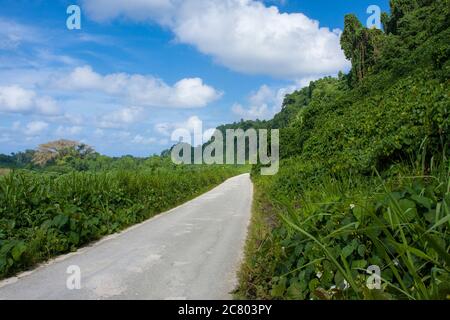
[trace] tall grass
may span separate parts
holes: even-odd
[[[403,166],[396,169],[398,174],[381,177],[376,174],[372,177],[344,175],[323,178],[311,185],[299,185],[298,198],[279,191],[275,182],[262,177],[256,179],[256,190],[261,182],[267,188],[259,197],[256,210],[269,207],[271,212],[279,217],[279,222],[270,233],[265,232],[264,239],[258,239],[259,243],[270,241],[272,245],[253,249],[252,253],[256,258],[246,260],[245,269],[251,273],[241,276],[239,295],[252,298],[297,299],[443,299],[450,298],[450,182],[450,165],[447,160],[440,167],[426,165],[427,175],[422,174],[424,168],[411,169]],[[366,285],[368,275],[366,271],[369,265],[378,265],[381,270],[382,286],[380,290],[370,290]],[[263,272],[257,267],[262,263],[269,272]],[[261,273],[251,274],[253,269]]]

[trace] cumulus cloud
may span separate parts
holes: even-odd
[[[190,136],[190,142],[188,143],[201,144],[210,140],[215,131],[215,128],[207,128],[202,120],[198,116],[194,115],[185,120],[186,121],[168,123],[170,122],[159,123],[155,125],[155,131],[159,133],[164,136],[170,137],[172,141],[179,141],[180,137]]]
[[[145,145],[154,144],[157,142],[156,138],[151,137],[147,138],[143,137],[142,135],[138,134],[133,138],[132,143],[137,144],[141,144]]]
[[[139,107],[130,107],[126,108],[123,108],[101,116],[98,122],[98,126],[101,128],[117,128],[126,127],[135,123],[141,120],[143,116],[144,112],[143,108]]]
[[[169,122],[157,123],[154,127],[156,132],[162,135],[166,136],[170,136],[174,131],[178,129],[182,129],[192,133],[196,130],[197,131],[201,131],[203,127],[203,121],[197,116],[195,115],[188,118],[187,120],[179,122]]]
[[[70,127],[62,126],[58,126],[58,127],[55,132],[55,135],[59,137],[65,137],[69,136],[69,137],[78,135],[82,132],[83,128],[79,126],[68,126]]]
[[[198,78],[189,78],[183,79],[170,86],[160,79],[154,77],[135,74],[118,73],[103,75],[96,72],[89,66],[76,67],[71,73],[63,77],[59,76],[53,80],[55,86],[65,90],[93,90],[124,99],[127,103],[147,107],[158,107],[191,108],[204,107],[221,96],[221,93],[212,87],[204,84],[202,79]]]
[[[40,96],[36,94],[34,90],[26,89],[16,85],[9,86],[0,86],[0,112],[15,113],[19,113],[34,112],[46,115],[55,115],[59,113],[59,109],[56,102],[53,98],[46,96]]]
[[[25,42],[32,43],[36,43],[40,41],[41,37],[37,30],[28,26],[0,17],[0,49],[6,50],[10,50],[15,49],[20,45]]]
[[[32,121],[27,124],[24,129],[24,133],[28,136],[32,136],[39,135],[43,132],[48,129],[49,126],[48,123],[47,123],[43,121]]]
[[[126,5],[119,5],[117,0],[105,11],[105,0],[90,0],[85,2],[86,11],[94,20],[101,21],[109,20],[119,17],[126,17],[135,21],[152,20],[171,29],[179,42],[194,46],[201,52],[211,56],[219,63],[235,71],[252,74],[262,74],[291,79],[297,79],[316,75],[335,74],[339,71],[348,69],[350,65],[343,54],[339,42],[341,31],[321,27],[318,21],[309,18],[301,13],[283,13],[275,6],[268,6],[262,2],[251,0],[129,0]],[[155,10],[142,10],[145,8],[152,8]],[[156,18],[163,15],[163,19]]]
[[[237,103],[232,106],[233,113],[246,120],[253,120],[258,119],[263,120],[272,118],[277,113],[281,110],[282,104],[286,95],[294,91],[298,88],[294,85],[276,90],[266,85],[263,85],[248,98],[248,107]]]

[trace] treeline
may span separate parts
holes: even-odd
[[[127,155],[120,157],[110,157],[96,152],[94,148],[81,142],[61,139],[61,140],[48,142],[40,145],[34,150],[27,150],[23,152],[13,153],[9,155],[0,154],[0,168],[21,169],[25,169],[37,171],[64,173],[75,171],[99,171],[118,170],[123,169],[127,170],[156,169],[162,167],[174,167],[170,158],[170,153],[165,155],[159,156],[155,155],[147,157],[135,157],[131,155]]]

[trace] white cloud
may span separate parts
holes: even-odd
[[[171,29],[179,42],[192,45],[202,53],[210,55],[219,63],[235,71],[252,74],[264,74],[291,79],[298,79],[310,76],[333,74],[349,68],[350,64],[345,58],[339,43],[341,31],[320,27],[319,22],[311,19],[301,13],[281,13],[276,6],[267,6],[259,1],[247,0],[130,0],[120,6],[118,1],[114,1],[105,11],[105,0],[90,0],[84,2],[88,13],[94,20],[101,21],[109,20],[119,17],[126,17],[135,21],[152,20]]]
[[[103,129],[97,128],[96,130],[95,128],[94,135],[97,137],[103,137],[104,135],[105,134]]]
[[[232,106],[232,112],[246,120],[256,120],[254,119],[266,120],[271,118],[281,110],[282,104],[286,95],[296,90],[297,86],[290,86],[276,90],[271,88],[266,85],[262,85],[259,90],[250,95],[248,99],[248,106],[246,107],[237,103]]]
[[[186,121],[178,122],[174,122],[168,123],[170,122],[157,123],[154,127],[156,132],[160,133],[162,135],[167,136],[171,136],[173,132],[174,131],[178,129],[182,129],[192,133],[195,130],[199,131],[202,130],[203,124],[202,120],[197,116],[196,115],[189,117]]]
[[[40,35],[35,29],[25,25],[23,25],[14,21],[8,20],[0,17],[0,49],[6,50],[10,50],[15,49],[19,46],[24,42],[35,43],[39,42],[41,39]]]
[[[155,131],[160,134],[164,136],[170,136],[171,134],[170,130],[173,129],[170,123],[157,123],[155,126]]]
[[[123,108],[102,116],[99,120],[98,125],[101,128],[116,128],[125,127],[135,123],[142,120],[144,110],[139,107],[130,107],[126,108]]]
[[[157,141],[154,137],[146,138],[138,134],[133,138],[132,143],[137,144],[141,144],[145,145],[152,144],[156,143]]]
[[[271,113],[269,110],[268,106],[265,104],[258,106],[251,106],[247,108],[246,108],[240,104],[234,104],[232,108],[233,113],[234,113],[242,118],[246,120],[266,119],[270,118]]]
[[[34,91],[24,89],[18,86],[2,86],[0,89],[0,110],[8,112],[21,112],[29,110],[33,104],[35,97]]]
[[[56,86],[65,90],[90,90],[118,97],[130,104],[147,107],[160,107],[189,108],[204,107],[211,102],[219,98],[222,94],[212,87],[204,84],[202,79],[198,78],[189,78],[183,79],[171,86],[160,79],[149,76],[134,74],[119,73],[109,74],[104,76],[95,72],[90,66],[76,67],[69,75],[62,77],[53,80]]]
[[[181,122],[163,123],[159,123],[155,125],[155,131],[166,137],[177,137],[180,135],[189,134],[192,140],[191,143],[195,142],[200,144],[210,140],[215,131],[215,128],[207,128],[202,120],[197,116],[195,115],[190,117],[186,120]]]
[[[69,136],[74,136],[78,135],[82,132],[83,128],[79,126],[72,126],[68,127],[62,126],[60,126],[56,129],[55,134],[56,135],[61,138]]]
[[[34,90],[25,89],[16,85],[12,85],[10,86],[0,86],[0,112],[19,113],[33,112],[48,115],[56,115],[59,111],[56,101],[52,98],[47,96],[38,96]]]
[[[46,122],[42,121],[31,121],[33,122],[29,122],[25,127],[25,131],[24,131],[27,136],[30,136],[39,135],[47,129],[49,125]]]

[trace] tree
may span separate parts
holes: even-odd
[[[386,33],[398,34],[398,29],[400,21],[406,14],[415,10],[421,5],[429,5],[432,0],[390,0],[390,9],[391,13],[390,17],[386,14],[382,17],[384,27]]]
[[[37,165],[43,166],[51,162],[59,160],[63,160],[66,158],[71,157],[79,159],[83,159],[89,155],[90,155],[96,152],[92,147],[80,142],[76,141],[66,140],[62,139],[60,140],[54,141],[39,145],[39,146],[33,157],[33,163]]]
[[[364,27],[355,15],[350,14],[345,16],[345,24],[344,31],[341,38],[341,46],[347,59],[349,59],[352,63],[351,78],[356,79],[359,83],[364,79],[370,70],[370,69],[377,61],[381,53],[382,38],[383,34],[381,30],[375,29],[369,29]]]

